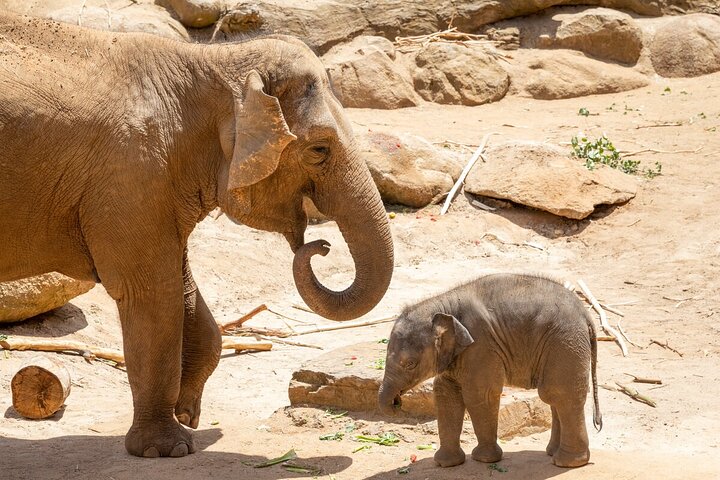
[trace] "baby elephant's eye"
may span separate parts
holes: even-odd
[[[417,365],[418,364],[414,361],[409,361],[404,365],[405,369],[410,370],[414,369]]]

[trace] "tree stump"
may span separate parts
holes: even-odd
[[[13,406],[18,413],[24,417],[32,419],[41,419],[49,417],[61,408],[71,389],[71,378],[69,372],[59,361],[43,356],[36,356],[25,362],[12,379],[11,386]]]

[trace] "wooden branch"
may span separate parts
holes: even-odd
[[[632,374],[626,373],[623,374],[633,377],[633,382],[637,383],[654,384],[659,385],[663,382],[659,379],[654,379],[639,377]]]
[[[287,340],[283,340],[278,338],[271,338],[260,336],[257,337],[261,340],[269,341],[273,343],[285,344],[287,345],[303,347],[318,349],[323,350],[324,348],[320,346]]]
[[[222,336],[222,349],[233,349],[236,351],[248,350],[267,351],[272,350],[272,343],[268,341],[249,341],[247,338],[231,336]]]
[[[235,327],[240,326],[245,322],[263,311],[268,310],[268,308],[265,304],[261,304],[261,305],[255,308],[243,316],[236,320],[220,324],[218,324],[221,333],[225,333],[230,329]]]
[[[681,126],[684,124],[681,122],[666,122],[668,123],[664,123],[645,125],[641,125],[634,127],[637,129],[649,128],[664,127],[668,127]]]
[[[644,403],[652,407],[656,407],[656,402],[649,397],[638,392],[638,391],[631,387],[615,382],[619,386],[619,391],[629,396],[635,400],[639,402]]]
[[[598,313],[600,317],[601,328],[609,335],[613,336],[621,349],[623,356],[627,356],[628,352],[627,348],[622,338],[616,330],[612,327],[610,325],[607,320],[607,316],[602,308],[583,280],[578,278],[577,283],[582,292]]]
[[[491,132],[485,135],[480,144],[473,154],[465,167],[461,173],[460,176],[450,191],[446,200],[440,212],[440,215],[444,215],[448,210],[455,196],[460,188],[463,184],[465,179],[478,159],[480,157],[489,137],[498,133],[496,132]]]
[[[626,333],[623,329],[619,321],[618,320],[617,325],[618,330],[623,337],[632,345],[638,348],[643,349],[643,347],[635,343],[628,337]]]
[[[26,350],[64,353],[69,352],[73,352],[78,354],[89,360],[98,359],[103,359],[112,361],[120,365],[124,365],[124,357],[121,351],[107,348],[91,346],[77,341],[58,339],[49,339],[30,337],[14,336],[9,336],[5,339],[0,341],[0,347],[7,350],[13,350],[22,351]]]
[[[701,146],[696,149],[692,150],[678,150],[670,151],[666,150],[648,149],[644,149],[625,153],[621,152],[622,156],[626,157],[635,155],[643,153],[654,153],[667,154],[690,153],[697,153],[705,146]]]
[[[681,357],[683,357],[683,354],[674,348],[669,346],[668,342],[666,339],[665,343],[660,342],[656,340],[651,339],[650,344],[654,344],[659,345],[659,346],[669,350],[677,354]]]
[[[625,317],[625,314],[611,306],[608,305],[601,302],[598,302],[599,304],[603,309],[615,314],[621,317]]]
[[[396,316],[372,320],[349,322],[344,322],[337,325],[333,325],[324,327],[320,327],[294,332],[288,336],[296,336],[314,333],[361,327],[385,323],[395,320]]]

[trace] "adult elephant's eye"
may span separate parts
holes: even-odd
[[[306,162],[311,164],[316,165],[323,163],[328,157],[330,152],[328,147],[324,145],[316,145],[306,149],[306,153],[305,158]]]

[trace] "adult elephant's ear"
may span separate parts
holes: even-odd
[[[278,99],[263,92],[264,84],[257,71],[253,70],[246,77],[242,91],[242,96],[235,95],[234,101],[235,123],[235,136],[231,162],[229,167],[227,189],[232,190],[247,187],[262,180],[272,174],[278,166],[281,154],[287,145],[298,137],[291,133],[283,115]]]
[[[436,373],[439,374],[447,370],[459,354],[466,348],[474,342],[474,340],[466,328],[454,316],[441,313],[436,313],[433,317],[432,322],[433,332],[435,340],[436,356]]]

